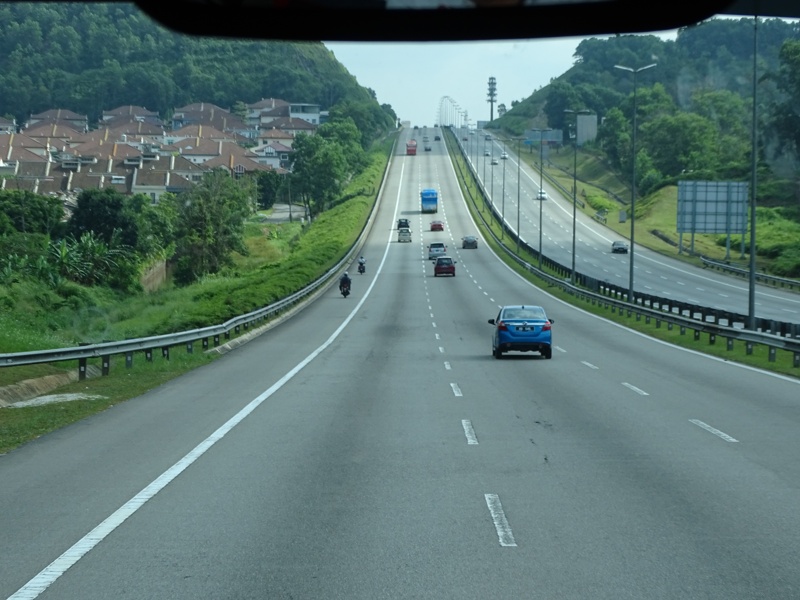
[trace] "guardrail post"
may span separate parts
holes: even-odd
[[[238,335],[240,332],[240,326],[238,325],[236,325],[234,329],[234,332]]]
[[[656,319],[656,328],[660,328],[661,326],[661,321],[660,319]]]
[[[680,335],[685,335],[686,331],[686,327],[683,325],[681,325],[680,330]]]
[[[145,357],[147,362],[152,362],[152,349],[149,349],[149,348],[145,350]]]
[[[776,358],[776,348],[770,346],[769,351],[769,362],[775,362]]]
[[[162,357],[166,359],[167,360],[169,360],[169,348],[168,346],[162,348]]]
[[[699,329],[696,329],[693,331],[694,335],[694,340],[697,341],[700,339],[700,333],[701,333]]]
[[[85,380],[87,376],[87,358],[78,358],[79,368],[79,381]],[[87,346],[90,344],[87,342],[81,342],[77,345],[82,346]]]
[[[249,329],[249,322],[245,322],[243,325],[245,331],[248,331]]]
[[[225,331],[224,334],[225,339],[228,340],[230,339],[231,335],[230,331],[228,330],[229,331]]]
[[[186,345],[187,352],[188,354],[192,354],[193,352],[193,343],[192,341],[188,341]]]
[[[208,338],[207,337],[202,339],[202,346],[204,351],[207,350],[208,350],[209,344]]]
[[[732,351],[734,348],[734,339],[732,338],[726,338],[726,342],[727,348],[728,351]]]
[[[219,345],[220,341],[219,335],[218,334],[213,336],[215,337],[213,338],[215,347]]]
[[[752,355],[753,349],[753,343],[749,341],[747,341],[746,344],[746,355]]]
[[[710,333],[709,336],[709,343],[710,345],[714,345],[716,340],[716,334],[712,333]]]
[[[638,322],[641,321],[641,313],[637,312],[636,315],[636,319],[634,319]]]
[[[800,353],[796,352],[793,355],[793,367],[796,368],[800,368]]]
[[[667,323],[667,327],[668,331],[672,331],[674,326],[672,322],[671,321]]]
[[[651,318],[649,315],[646,315],[645,320],[646,324],[650,324]]]
[[[108,376],[110,371],[110,356],[105,355],[101,359],[102,376]]]
[[[127,352],[125,356],[125,360],[126,366],[127,369],[132,368],[133,364],[133,352]]]

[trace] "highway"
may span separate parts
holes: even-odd
[[[460,238],[478,232],[463,201],[442,141],[429,152],[394,156],[372,231],[363,250],[368,272],[353,275],[352,296],[342,299],[335,286],[294,317],[203,368],[0,457],[1,598],[106,600],[110,598],[233,599],[664,599],[796,598],[800,589],[800,515],[796,509],[800,468],[800,380],[765,373],[667,345],[565,304],[516,276],[480,240],[478,250],[461,250]],[[555,322],[553,360],[529,353],[492,358],[490,318],[506,303],[542,304]],[[455,278],[434,278],[424,247],[432,241],[445,241],[457,262]],[[439,189],[441,210],[435,217],[419,213],[419,190],[426,187]],[[394,225],[399,216],[411,219],[412,243],[397,244]],[[433,217],[445,221],[445,232],[427,231]]]
[[[691,265],[654,252],[637,243],[634,249],[634,289],[639,292],[741,314],[748,315],[748,284],[745,280]],[[519,220],[522,239],[535,248],[539,248],[539,173],[517,162],[516,143],[504,145],[509,158],[492,167],[490,157],[483,156],[486,149],[497,159],[503,150],[503,144],[494,139],[486,141],[482,130],[463,141],[465,130],[457,134],[498,211],[515,231]],[[627,289],[629,285],[630,255],[610,253],[611,242],[622,238],[612,230],[579,211],[576,216],[577,227],[575,261],[577,271]],[[543,185],[549,197],[542,205],[542,250],[544,255],[568,267],[572,265],[573,216],[571,199],[564,198],[560,190],[552,186],[544,178]],[[800,323],[800,293],[760,285],[756,285],[755,316],[793,323]],[[689,237],[685,235],[684,244],[688,243]]]

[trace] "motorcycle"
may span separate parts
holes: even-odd
[[[365,272],[365,264],[363,263],[359,263],[358,268],[358,273],[360,274],[364,274]]]
[[[350,284],[348,283],[344,283],[340,284],[340,291],[342,295],[346,298],[350,293]]]

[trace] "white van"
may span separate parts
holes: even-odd
[[[408,228],[399,228],[398,231],[398,235],[397,242],[412,242],[411,234],[411,230]]]

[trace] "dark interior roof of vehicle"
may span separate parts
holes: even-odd
[[[407,8],[409,0],[169,0],[139,0],[136,5],[162,24],[179,32],[197,35],[258,39],[349,41],[445,41],[495,39],[523,39],[637,33],[674,29],[693,24],[718,14],[750,16],[800,18],[800,3],[796,0],[694,0],[690,2],[663,2],[658,4],[639,0],[430,0],[429,8]],[[424,6],[427,0],[413,0],[415,6]]]

